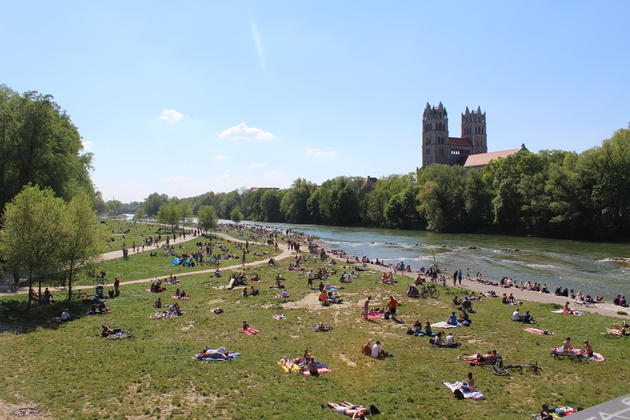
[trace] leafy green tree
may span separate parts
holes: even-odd
[[[119,215],[122,214],[122,202],[118,200],[110,200],[106,202],[106,203],[108,211],[108,215],[113,216]]]
[[[143,208],[138,208],[134,214],[133,220],[141,220],[146,218],[146,214]]]
[[[232,210],[230,214],[230,220],[238,224],[239,223],[243,220],[243,216],[239,208],[237,207],[233,209]]]
[[[64,237],[59,245],[61,266],[65,273],[68,283],[68,302],[72,297],[72,292],[73,280],[76,272],[80,269],[94,264],[99,261],[100,250],[100,243],[99,222],[93,209],[93,202],[86,194],[78,194],[65,206],[66,224],[64,231]]]
[[[398,229],[411,229],[421,227],[421,218],[418,209],[417,197],[419,190],[417,187],[409,187],[401,192],[393,196],[386,205],[385,210],[385,214],[389,226]]]
[[[171,226],[171,231],[174,232],[175,230],[175,226],[181,218],[180,213],[180,207],[178,201],[174,199],[167,204],[161,206],[158,212],[157,217],[160,222]]]
[[[164,194],[161,195],[156,192],[148,196],[143,202],[142,207],[147,216],[151,217],[152,216],[157,216],[158,212],[161,207],[169,202],[169,197]]]
[[[459,166],[452,167],[447,165],[433,164],[424,169],[419,179],[420,191],[418,198],[421,204],[418,209],[420,213],[426,216],[429,229],[445,231],[462,231],[466,225],[466,214],[464,208],[464,199],[465,175],[467,170]]]
[[[281,203],[283,195],[275,189],[270,189],[265,191],[261,198],[260,204],[261,214],[261,220],[267,222],[282,222]]]
[[[52,95],[43,95],[36,92],[28,92],[20,95],[4,85],[0,86],[0,210],[28,184],[51,188],[56,195],[67,201],[81,191],[93,197],[94,191],[90,176],[92,157],[91,153],[84,153],[80,134],[64,110],[54,102]]]
[[[206,205],[202,205],[199,209],[197,213],[198,219],[198,224],[200,228],[207,232],[209,231],[216,230],[218,226],[218,218],[215,211],[214,207]]]
[[[311,223],[315,221],[311,218],[311,213],[308,202],[311,196],[317,189],[317,185],[302,178],[297,178],[283,196],[280,205],[280,209],[286,221],[286,222],[300,224]]]
[[[187,201],[182,201],[179,203],[178,210],[179,216],[182,223],[182,231],[184,231],[185,227],[189,222],[193,214],[190,205]]]
[[[230,219],[233,209],[240,207],[241,203],[241,196],[237,190],[235,190],[226,194],[219,204],[217,210],[219,217],[227,219]]]
[[[64,259],[61,252],[69,235],[67,231],[68,225],[68,215],[64,201],[54,196],[54,192],[49,188],[42,190],[35,186],[27,186],[6,205],[3,217],[3,228],[0,232],[0,252],[5,260],[8,268],[15,273],[25,273],[28,278],[29,290],[32,289],[35,279],[39,281],[39,292],[41,297],[41,285],[43,279],[55,273]],[[29,292],[29,308],[32,299]]]

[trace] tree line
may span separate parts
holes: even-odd
[[[621,129],[599,146],[580,153],[556,150],[543,150],[537,153],[524,151],[499,159],[480,169],[435,164],[408,174],[383,176],[375,182],[361,177],[340,176],[317,185],[302,178],[297,178],[287,190],[273,188],[221,193],[209,192],[195,197],[180,199],[154,193],[142,201],[141,214],[154,217],[174,200],[186,209],[185,214],[196,215],[202,207],[211,207],[218,218],[299,224],[318,224],[340,226],[363,226],[397,229],[425,229],[444,232],[462,232],[525,235],[560,238],[618,240],[630,237],[630,129]]]

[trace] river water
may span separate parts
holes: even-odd
[[[264,224],[281,229],[289,229],[317,236],[332,249],[342,249],[352,256],[378,258],[393,264],[403,261],[415,271],[423,267],[429,267],[435,260],[440,268],[448,275],[460,268],[465,275],[467,268],[473,278],[480,271],[491,280],[497,281],[506,276],[518,281],[538,282],[546,285],[552,294],[556,287],[561,286],[595,296],[602,295],[610,302],[619,294],[630,296],[630,264],[608,261],[609,257],[630,257],[630,244],[600,243],[525,237],[469,234],[449,234],[421,231],[410,231],[322,226],[313,225]],[[517,252],[501,251],[500,248],[519,249]],[[480,249],[465,249],[471,245]]]

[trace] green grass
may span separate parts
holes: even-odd
[[[576,317],[550,313],[552,305],[532,303],[525,304],[538,321],[537,327],[556,331],[555,336],[538,336],[522,331],[523,326],[509,321],[512,309],[492,298],[475,304],[472,327],[455,329],[456,338],[465,345],[458,349],[430,348],[427,338],[405,335],[406,328],[416,320],[436,322],[445,319],[452,310],[451,298],[462,290],[442,288],[440,300],[402,298],[406,285],[404,281],[395,286],[381,285],[377,274],[364,274],[341,291],[347,302],[336,307],[316,309],[280,309],[284,301],[299,301],[309,293],[304,274],[286,271],[288,260],[282,262],[283,268],[246,268],[248,275],[259,273],[266,282],[253,284],[262,291],[259,297],[242,298],[239,290],[224,290],[230,274],[224,269],[225,278],[216,279],[207,274],[184,276],[181,287],[193,298],[179,302],[186,314],[171,321],[149,320],[156,295],[144,291],[148,284],[123,285],[121,297],[108,301],[113,314],[87,317],[62,325],[53,319],[65,304],[37,307],[24,316],[25,296],[0,299],[0,322],[20,327],[21,333],[2,332],[0,343],[0,383],[5,401],[40,403],[57,419],[196,418],[255,419],[342,419],[339,415],[319,406],[327,401],[348,401],[376,405],[383,413],[375,419],[481,419],[525,419],[545,402],[553,406],[591,406],[622,395],[628,384],[619,370],[628,365],[627,338],[599,334],[618,320],[596,315]],[[527,373],[498,378],[488,368],[470,367],[456,356],[495,348],[511,363],[537,361],[545,368],[539,376]],[[577,344],[588,337],[595,350],[608,358],[604,363],[581,363],[550,358],[549,349],[562,343],[567,335]],[[283,372],[275,363],[283,356],[300,357],[305,348],[334,371],[316,378]],[[364,321],[359,315],[361,301],[368,295],[374,296],[375,305],[385,304],[389,295],[399,296],[401,325],[386,320]],[[474,372],[479,390],[487,396],[487,401],[456,400],[441,382],[463,380],[468,371]],[[243,353],[231,362],[198,362],[191,357],[207,344]],[[395,356],[379,362],[361,354],[360,349],[368,338],[377,339]],[[135,338],[113,341],[98,337],[101,324],[127,329],[133,326]],[[278,270],[285,276],[290,299],[273,299],[277,292],[268,288]],[[130,262],[139,272],[119,270],[124,280],[159,275],[132,258]],[[262,334],[250,337],[237,331],[244,319]],[[328,333],[314,333],[311,325],[323,321],[335,327]],[[270,315],[279,308],[288,318],[277,322]],[[115,274],[120,260],[107,267],[108,276]],[[71,309],[76,313],[87,310],[75,301]],[[221,305],[226,312],[218,316],[210,310]],[[166,265],[160,276],[166,276],[173,269]],[[166,304],[170,291],[160,295]]]

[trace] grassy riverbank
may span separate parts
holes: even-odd
[[[462,291],[442,287],[440,300],[402,298],[407,284],[381,285],[380,274],[363,274],[340,292],[345,303],[326,308],[308,303],[314,291],[307,289],[304,273],[287,271],[289,260],[283,260],[281,268],[258,267],[245,269],[250,276],[258,272],[266,283],[249,283],[260,289],[261,296],[242,298],[239,290],[226,290],[229,274],[218,280],[206,274],[183,276],[181,287],[193,298],[179,301],[186,314],[171,321],[149,320],[157,294],[146,293],[147,283],[124,285],[122,296],[108,302],[113,314],[86,316],[64,325],[54,320],[62,306],[36,307],[23,319],[23,295],[0,300],[2,324],[18,332],[2,332],[0,343],[3,399],[10,403],[38,404],[54,419],[148,419],[152,418],[299,419],[340,419],[340,415],[319,407],[327,401],[348,401],[375,405],[384,413],[374,418],[525,419],[543,403],[588,407],[619,396],[627,384],[619,368],[628,364],[627,338],[599,334],[618,320],[593,314],[579,317],[551,313],[553,304],[526,303],[522,309],[529,309],[538,321],[537,327],[557,332],[555,336],[538,336],[522,331],[523,325],[508,321],[513,310],[494,298],[475,304],[472,327],[454,329],[455,337],[465,345],[457,349],[430,348],[427,338],[406,335],[404,330],[416,320],[436,322],[445,319],[453,309],[451,298]],[[495,348],[504,355],[507,363],[538,361],[544,369],[539,376],[529,372],[498,378],[488,369],[468,366],[456,356]],[[560,345],[567,335],[578,345],[585,337],[607,360],[602,363],[555,360],[549,356],[549,348]],[[334,371],[315,377],[284,373],[276,363],[282,356],[300,357],[305,348]],[[398,296],[401,324],[386,320],[364,321],[359,315],[361,302],[369,295],[374,296],[374,306],[384,305],[390,295]],[[486,401],[456,400],[441,382],[463,380],[469,370],[475,373],[478,389],[488,397]],[[230,362],[198,362],[191,357],[207,344],[243,353]],[[395,356],[380,362],[360,354],[360,347],[369,338],[380,341]],[[101,324],[134,330],[135,338],[115,341],[98,337]],[[291,298],[275,299],[277,291],[269,289],[277,272],[282,273]],[[262,334],[250,337],[237,331],[245,319]],[[312,325],[322,321],[335,327],[330,333],[313,332]],[[162,277],[171,271],[170,260],[163,258]],[[277,321],[270,316],[280,309],[288,319]],[[169,285],[167,292],[159,295],[166,304],[174,287]],[[210,310],[221,305],[226,312],[217,316]],[[72,308],[75,313],[87,310],[76,302]],[[306,269],[321,267],[322,263],[308,263]],[[145,274],[126,273],[129,278],[140,278]],[[292,301],[292,310],[281,306]]]

